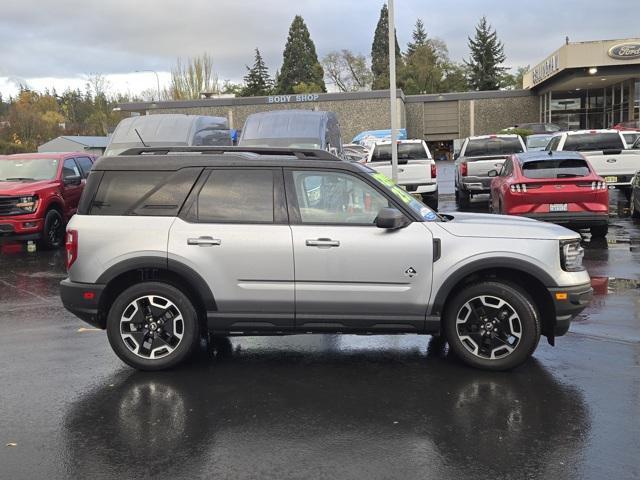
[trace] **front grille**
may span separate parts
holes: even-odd
[[[15,215],[23,214],[24,212],[18,209],[15,205],[20,202],[21,197],[15,196],[0,196],[0,216]]]

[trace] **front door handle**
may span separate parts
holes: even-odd
[[[205,247],[221,245],[221,239],[215,239],[209,236],[203,236],[196,238],[187,238],[187,244],[190,245],[202,246]]]
[[[325,248],[334,247],[339,247],[341,242],[327,238],[320,238],[318,239],[310,239],[306,240],[306,246],[319,247],[327,247]]]

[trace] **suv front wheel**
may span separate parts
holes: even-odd
[[[196,311],[186,295],[173,286],[158,282],[144,282],[128,288],[119,295],[110,308],[107,320],[108,339],[114,351],[125,363],[139,370],[160,370],[176,366],[191,354],[199,342],[199,329]]]
[[[519,288],[497,281],[487,281],[473,284],[464,288],[449,301],[444,314],[444,329],[450,347],[455,354],[466,363],[474,367],[493,370],[508,370],[520,365],[532,354],[538,343],[540,335],[540,325],[538,313],[533,303],[527,294]]]

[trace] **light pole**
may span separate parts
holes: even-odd
[[[397,184],[398,178],[398,164],[397,141],[397,114],[396,91],[396,70],[395,47],[395,30],[394,7],[394,0],[388,0],[388,41],[390,96],[391,133],[391,146],[392,168],[392,181]]]
[[[161,97],[160,88],[159,76],[157,72],[153,70],[137,70],[134,72],[139,73],[148,72],[153,73],[155,74],[157,83],[157,94],[158,96],[157,101],[160,101]]]

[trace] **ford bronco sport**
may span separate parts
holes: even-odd
[[[438,215],[381,174],[364,165],[346,162],[321,150],[220,147],[169,147],[132,149],[118,156],[99,159],[91,172],[80,205],[67,230],[68,277],[60,286],[64,306],[88,323],[106,330],[112,347],[122,360],[137,369],[156,370],[176,366],[194,350],[206,333],[217,335],[278,335],[302,333],[444,334],[453,352],[469,365],[494,370],[510,369],[524,362],[535,349],[542,333],[552,345],[556,336],[565,334],[573,317],[585,307],[592,295],[589,276],[581,264],[583,252],[578,234],[559,226],[530,219],[465,213]]]

